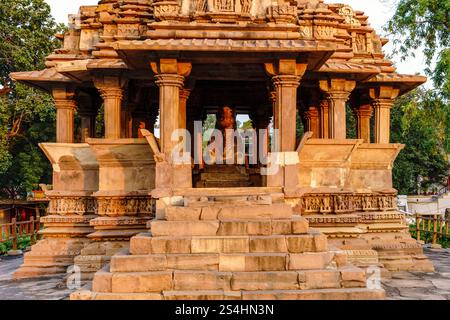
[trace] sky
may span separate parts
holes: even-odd
[[[334,3],[341,3],[348,4],[356,10],[364,11],[367,16],[369,16],[369,21],[371,25],[380,35],[384,36],[385,34],[382,30],[382,28],[394,12],[395,5],[394,7],[395,0],[339,0],[329,1],[325,0],[325,2]],[[98,3],[98,0],[45,0],[50,5],[53,15],[58,22],[67,23],[68,18],[68,14],[77,13],[80,6],[83,5],[94,5]],[[408,57],[406,61],[401,61],[400,57],[394,57],[394,61],[398,69],[398,72],[407,74],[424,73],[425,65],[425,60],[421,51],[416,52],[416,57]],[[389,53],[392,49],[391,44],[388,44],[384,47],[385,53]]]

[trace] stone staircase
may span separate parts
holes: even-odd
[[[241,166],[229,165],[212,165],[210,166],[206,166],[200,173],[199,180],[195,184],[195,188],[223,188],[244,187],[248,187],[253,186],[249,175],[246,171],[245,167]]]
[[[262,194],[255,192],[244,194],[246,187],[220,195],[215,194],[214,189],[204,189],[203,196],[188,195],[184,197],[184,206],[166,207],[164,220],[155,219],[148,224],[150,231],[131,238],[129,250],[124,250],[112,257],[110,265],[95,273],[92,287],[72,294],[72,300],[91,299],[217,300],[290,299],[384,299],[384,291],[367,289],[365,271],[347,263],[346,256],[342,251],[331,251],[328,247],[326,236],[309,228],[308,222],[303,218],[293,214],[292,208],[284,202],[284,196],[278,193]]]

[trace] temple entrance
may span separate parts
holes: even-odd
[[[261,142],[257,133],[261,130],[268,132],[268,128],[272,114],[272,106],[269,99],[266,83],[260,80],[265,78],[263,71],[260,79],[244,80],[222,80],[200,79],[208,72],[202,72],[198,76],[187,104],[187,128],[192,137],[192,151],[194,162],[192,178],[192,187],[197,188],[220,188],[261,187],[266,185],[260,173],[260,159],[259,152],[263,144],[261,152],[268,152],[268,134]],[[201,136],[195,132],[195,123],[201,126]],[[249,96],[248,92],[253,92],[253,96]]]

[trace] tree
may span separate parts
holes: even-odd
[[[384,29],[390,33],[393,38],[396,49],[395,53],[402,53],[402,60],[413,54],[415,50],[422,48],[426,58],[428,67],[427,72],[431,77],[436,87],[447,100],[450,96],[450,11],[450,1],[434,0],[399,0],[395,13]],[[436,61],[436,67],[432,67],[434,61]]]
[[[9,76],[11,72],[35,70],[45,68],[44,62],[47,55],[60,45],[54,34],[63,31],[63,26],[56,24],[50,13],[50,7],[42,0],[2,0],[0,4],[0,146],[0,195],[15,198],[24,195],[29,191],[36,187],[39,182],[49,182],[51,175],[51,167],[37,145],[43,141],[51,141],[55,139],[55,112],[52,100],[48,95],[38,90],[14,83]]]
[[[391,126],[392,140],[406,145],[405,149],[401,152],[396,161],[393,172],[394,186],[402,194],[417,194],[419,187],[426,190],[435,185],[440,185],[444,183],[448,175],[449,165],[445,146],[446,132],[448,125],[448,115],[445,110],[443,101],[437,94],[430,90],[418,89],[398,99],[395,104],[392,111],[392,121]],[[424,179],[422,181],[418,180],[420,176]]]

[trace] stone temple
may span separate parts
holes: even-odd
[[[425,83],[426,77],[399,74],[381,50],[388,40],[379,37],[368,23],[368,17],[346,5],[313,0],[101,0],[97,6],[82,6],[77,15],[70,16],[69,29],[61,36],[62,47],[46,58],[46,69],[12,74],[13,79],[48,92],[53,96],[57,113],[57,143],[42,143],[41,148],[53,166],[53,189],[47,193],[50,203],[40,241],[27,253],[15,279],[65,273],[69,266],[78,265],[87,286],[72,295],[72,299],[384,299],[384,290],[367,285],[371,268],[376,268],[384,276],[395,270],[433,271],[433,265],[424,255],[420,244],[410,237],[404,216],[397,211],[396,192],[392,185],[392,168],[395,159],[404,146],[390,142],[390,111],[396,98]],[[237,114],[249,116],[260,140],[257,164],[224,164],[203,162],[203,135],[193,129],[210,114],[218,114],[216,129],[234,129]],[[181,161],[175,161],[173,151],[180,142],[171,136],[176,129],[188,129],[183,141],[191,144]],[[357,139],[348,139],[347,117],[355,118]],[[297,121],[302,121],[306,134],[297,137]],[[272,163],[279,167],[273,174],[263,174]],[[104,133],[96,129],[99,123],[104,124]],[[263,164],[262,157],[272,160]]]

